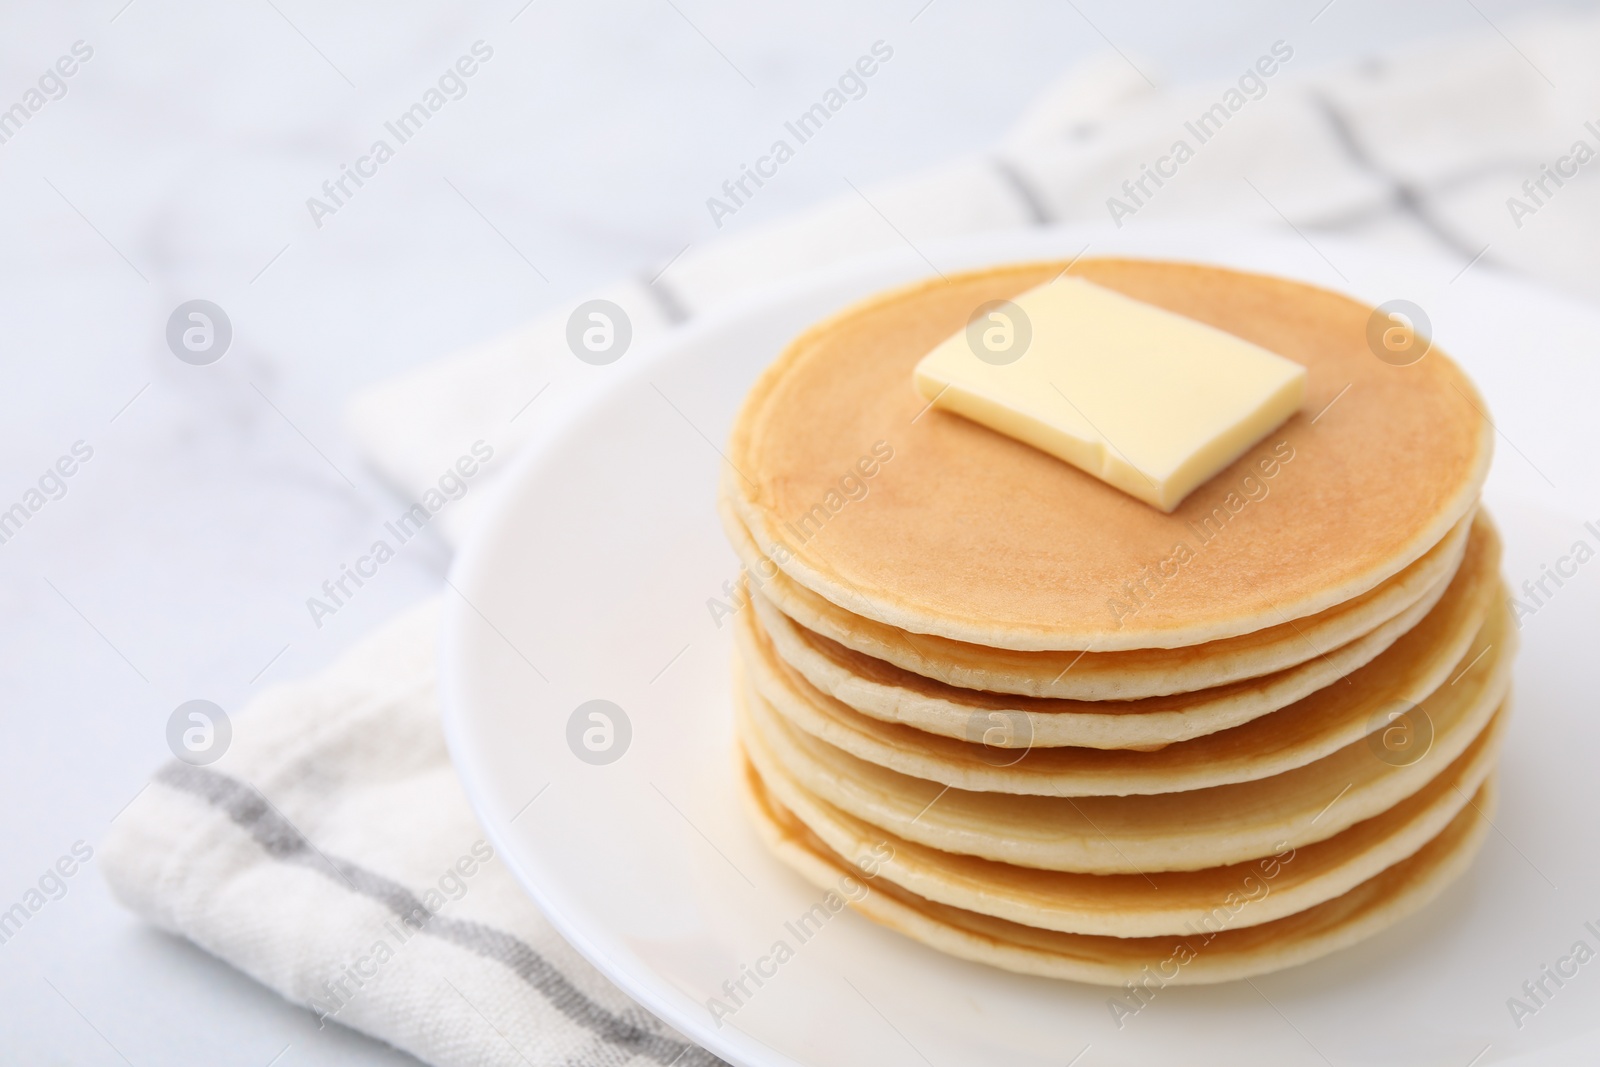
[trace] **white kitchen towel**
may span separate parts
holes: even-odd
[[[563,941],[523,895],[483,837],[449,762],[437,720],[434,666],[438,604],[431,600],[384,627],[313,679],[276,687],[230,721],[234,740],[216,762],[203,767],[172,761],[119,818],[101,853],[107,877],[123,902],[156,925],[184,936],[324,1019],[356,1028],[442,1067],[474,1065],[699,1065],[721,1062],[673,1032],[615,988]]]
[[[592,296],[623,308],[635,347],[755,287],[839,260],[980,230],[1107,218],[1128,227],[1172,218],[1293,228],[1314,248],[1317,234],[1337,232],[1397,249],[1421,246],[1455,256],[1463,269],[1509,267],[1589,295],[1600,295],[1600,247],[1572,238],[1599,228],[1600,72],[1589,59],[1600,44],[1600,20],[1590,17],[1522,25],[1338,70],[1301,73],[1293,41],[1267,42],[1234,80],[1165,91],[1115,55],[1081,68],[1044,97],[996,151],[893,184],[853,190],[796,219],[690,249],[656,278],[624,281]],[[490,853],[446,758],[433,698],[435,605],[428,604],[380,631],[319,677],[274,689],[234,719],[234,745],[212,766],[169,765],[121,816],[101,855],[112,887],[140,915],[201,945],[292,1000],[441,1066],[716,1062],[630,1002],[560,940]],[[375,465],[404,492],[420,498],[476,439],[511,449],[550,412],[604,387],[609,369],[579,360],[567,340],[575,308],[560,308],[522,330],[370,390],[351,405],[350,429]],[[460,508],[444,517],[453,540],[471,527],[471,510]]]

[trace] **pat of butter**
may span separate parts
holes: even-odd
[[[1232,334],[1079,279],[1064,276],[1005,301],[983,305],[965,330],[942,342],[918,363],[914,376],[918,391],[936,405],[1047,452],[1166,512],[1291,416],[1304,400],[1306,368]]]

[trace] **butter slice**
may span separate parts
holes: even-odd
[[[1053,455],[1166,512],[1298,411],[1304,399],[1306,368],[1232,334],[1075,277],[1061,277],[1013,298],[1026,322],[1003,304],[936,347],[918,363],[914,375],[917,390],[937,407],[956,413]],[[1024,350],[1009,363],[1005,345],[1019,345],[1032,329]],[[974,346],[987,346],[984,359]]]

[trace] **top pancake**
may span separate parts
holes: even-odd
[[[1437,348],[1409,367],[1384,363],[1367,346],[1368,307],[1341,295],[1287,280],[1188,264],[1109,259],[1077,261],[1070,273],[1243,337],[1308,368],[1307,404],[1299,413],[1167,515],[1030,446],[928,405],[912,388],[912,369],[921,356],[960,328],[983,301],[1011,297],[1061,274],[1066,263],[1016,265],[937,279],[876,297],[803,333],[758,381],[736,421],[729,448],[731,503],[759,545],[789,577],[850,612],[905,630],[1013,651],[1175,648],[1241,635],[1322,611],[1370,590],[1428,551],[1472,507],[1489,465],[1493,433],[1471,381]],[[1146,593],[1136,601],[1129,585],[1142,582]]]

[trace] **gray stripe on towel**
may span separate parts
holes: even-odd
[[[1439,244],[1463,258],[1476,262],[1484,256],[1482,251],[1475,252],[1463,238],[1438,218],[1430,206],[1426,190],[1380,164],[1358,135],[1351,120],[1327,98],[1313,95],[1312,102],[1323,117],[1342,151],[1355,166],[1388,185],[1393,206],[1412,219]],[[1487,260],[1488,265],[1494,265],[1494,260]]]
[[[1025,208],[1033,225],[1049,225],[1053,220],[1042,195],[1030,180],[1026,178],[1018,168],[1008,160],[998,157],[992,157],[990,163],[994,170],[1005,182]]]
[[[663,281],[659,274],[654,278],[645,278],[642,274],[639,280],[670,325],[679,325],[690,319],[690,313],[680,296],[670,285]]]

